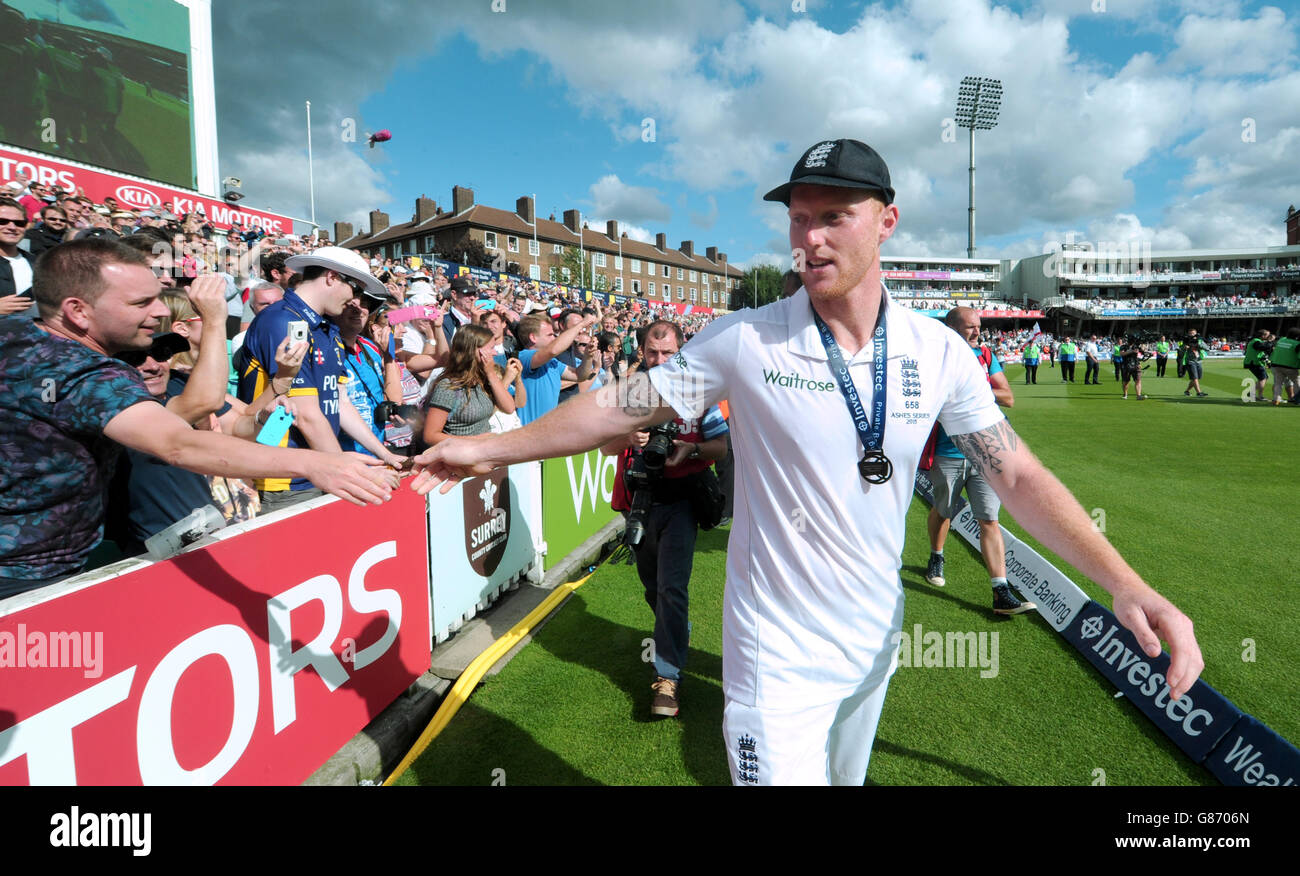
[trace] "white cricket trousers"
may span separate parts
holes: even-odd
[[[762,709],[727,699],[724,708],[723,731],[733,785],[811,785],[862,786],[866,778],[871,750],[889,681],[897,663],[893,660],[888,674],[877,683],[865,685],[847,698],[822,705],[785,710]]]

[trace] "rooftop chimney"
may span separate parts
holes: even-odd
[[[388,214],[375,210],[370,212],[369,216],[370,222],[370,232],[372,236],[381,233],[389,227],[390,221]]]
[[[342,242],[347,240],[354,236],[353,227],[352,223],[340,222],[334,222],[334,236],[336,241]]]
[[[454,186],[452,191],[453,203],[453,208],[455,213],[459,214],[471,208],[474,204],[474,197],[473,190],[469,188],[458,186]]]
[[[418,224],[433,218],[437,215],[437,206],[436,202],[422,195],[416,202],[415,215],[413,221]]]
[[[716,263],[718,262],[718,251],[716,246],[711,246],[706,249],[706,258],[710,261]]]
[[[523,221],[531,224],[535,222],[535,203],[532,197],[525,196],[517,199],[516,204],[516,211]]]
[[[617,220],[607,220],[607,236],[617,241],[619,237],[618,224]]]
[[[694,258],[693,247],[693,241],[683,241],[680,246],[679,250],[689,258]]]
[[[580,230],[580,211],[572,209],[570,210],[565,210],[563,214],[563,223],[573,234],[578,234]]]
[[[656,247],[658,250],[666,252],[666,233],[658,233],[656,236]]]

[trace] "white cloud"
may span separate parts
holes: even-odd
[[[593,213],[620,218],[620,222],[669,222],[672,214],[671,208],[660,200],[658,191],[647,187],[632,186],[622,182],[616,174],[608,174],[590,186],[589,193]]]
[[[790,252],[757,252],[748,259],[742,262],[735,262],[733,266],[744,271],[750,270],[757,266],[764,265],[775,267],[782,271],[789,270],[792,265]]]
[[[1275,7],[1263,7],[1256,18],[1240,20],[1228,17],[1208,17],[1189,15],[1181,22],[1175,34],[1176,48],[1169,58],[1171,64],[1179,67],[1200,68],[1204,75],[1232,77],[1270,72],[1288,60],[1296,47],[1295,27],[1288,22],[1282,10]]]
[[[318,215],[362,214],[386,199],[386,165],[336,139],[337,119],[357,116],[358,107],[401,63],[428,55],[439,40],[463,33],[492,58],[522,51],[584,114],[607,123],[612,144],[644,152],[640,173],[664,181],[653,187],[635,185],[621,166],[590,186],[591,213],[651,227],[670,222],[677,193],[689,190],[691,205],[716,204],[716,192],[740,187],[754,192],[748,221],[761,231],[732,248],[780,253],[786,248],[784,211],[759,201],[763,192],[787,178],[794,160],[817,139],[847,135],[873,144],[889,162],[903,219],[885,254],[964,255],[966,230],[966,138],[942,139],[962,75],[1002,78],[1005,93],[998,127],[976,135],[978,239],[997,238],[1003,245],[981,247],[977,255],[1038,253],[1044,227],[1138,233],[1195,246],[1278,243],[1286,204],[1300,201],[1294,156],[1300,143],[1300,72],[1296,71],[1294,17],[1273,6],[1244,14],[1235,0],[1108,0],[1102,13],[1088,0],[1043,0],[1022,12],[984,0],[917,0],[866,6],[855,24],[839,33],[819,24],[818,3],[800,15],[785,0],[609,6],[594,0],[554,0],[540,7],[513,1],[503,14],[492,14],[487,3],[422,6],[383,0],[365,6],[329,0],[315,7],[320,27],[305,32],[298,3],[222,4],[214,10],[224,174],[242,175],[251,205],[306,212],[296,150],[279,146],[299,132],[304,83],[327,82],[312,98],[316,127]],[[1167,55],[1137,54],[1116,71],[1083,53],[1090,47],[1071,42],[1070,28],[1098,15],[1129,33],[1158,33],[1172,48]],[[711,219],[711,209],[687,214],[696,225],[734,236],[735,217]],[[1171,185],[1160,162],[1188,167]],[[341,53],[340,44],[383,47],[382,51]],[[641,140],[644,118],[654,119],[655,141]],[[274,57],[274,77],[249,58]],[[1254,121],[1255,141],[1242,140],[1244,118]],[[1134,226],[1121,216],[1140,216],[1151,224]]]

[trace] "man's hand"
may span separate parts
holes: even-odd
[[[693,442],[689,442],[678,439],[673,439],[674,451],[665,461],[665,467],[675,467],[680,465],[686,461],[692,451],[696,446]],[[635,433],[638,434],[649,434],[647,433]]]
[[[391,492],[398,484],[398,474],[385,467],[381,460],[356,453],[315,453],[309,468],[308,479],[316,486],[327,492],[356,504],[380,504],[391,499]]]
[[[389,342],[393,335],[392,329],[388,326],[384,325],[380,325],[376,323],[374,326],[372,339],[380,349],[382,356],[387,360],[388,354]]]
[[[1132,632],[1148,657],[1157,657],[1161,652],[1160,640],[1168,641],[1171,660],[1165,680],[1171,689],[1171,699],[1176,700],[1188,691],[1196,681],[1204,667],[1202,655],[1194,635],[1192,621],[1164,597],[1148,587],[1143,591],[1132,592],[1126,591],[1116,595],[1113,601],[1113,611],[1117,619]]]
[[[506,384],[513,384],[522,372],[523,368],[521,360],[517,358],[512,357],[508,359],[505,370],[506,371],[505,380]]]
[[[0,315],[8,315],[25,312],[33,303],[33,299],[22,295],[14,294],[12,295],[0,296]]]
[[[206,326],[215,321],[224,326],[227,313],[227,305],[225,296],[227,285],[225,278],[215,274],[204,274],[194,280],[188,290],[188,297]]]
[[[277,367],[276,374],[276,379],[287,378],[289,388],[297,375],[309,347],[309,341],[292,341],[290,337],[286,336],[276,349],[275,358]],[[278,395],[283,395],[288,392],[288,389]]]
[[[649,431],[638,431],[631,433],[628,437],[628,446],[633,449],[643,449],[649,441],[650,435]]]
[[[496,467],[483,460],[482,442],[472,437],[448,437],[413,459],[416,475],[411,487],[420,495],[426,495],[441,484],[440,494],[448,493],[462,479],[489,473]]]

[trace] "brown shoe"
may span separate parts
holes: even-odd
[[[651,716],[674,717],[679,714],[678,688],[678,681],[662,677],[657,677],[652,686],[654,693],[651,705]]]

